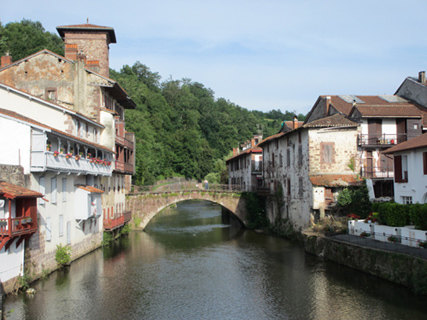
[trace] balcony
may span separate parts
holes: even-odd
[[[263,162],[261,161],[252,161],[251,168],[252,175],[253,174],[261,174],[262,172],[262,166]]]
[[[0,237],[4,237],[6,236],[10,237],[10,238],[33,233],[37,231],[37,220],[30,217],[21,217],[17,218],[12,218],[0,219]]]
[[[405,133],[401,134],[359,134],[358,137],[358,145],[361,146],[374,146],[388,148],[396,144],[398,144],[407,141],[407,135],[408,134]]]
[[[31,151],[31,172],[41,172],[49,170],[51,171],[66,172],[107,176],[111,176],[112,172],[111,164],[107,164],[104,162],[98,164],[96,160],[90,159],[85,159],[81,158],[77,160],[76,156],[67,157],[65,154],[55,154],[54,152],[46,151]]]
[[[111,216],[105,215],[104,216],[103,222],[104,230],[108,231],[112,231],[116,229],[125,225],[125,223],[129,222],[132,218],[131,211],[127,211],[121,214]]]
[[[116,160],[115,163],[115,170],[120,172],[123,173],[130,174],[130,175],[134,174],[134,165],[132,164],[126,163],[122,161]]]
[[[394,177],[394,174],[393,167],[373,167],[371,168],[361,168],[361,176],[364,178],[372,179],[377,178],[390,178],[390,179]]]

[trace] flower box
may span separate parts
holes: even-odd
[[[21,224],[26,224],[27,223],[27,219],[25,218],[21,220]]]
[[[30,217],[27,218],[27,223],[32,223],[32,218]]]
[[[14,223],[15,226],[18,226],[19,224],[19,220],[15,220]]]

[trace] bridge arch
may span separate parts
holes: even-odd
[[[247,215],[245,199],[242,197],[242,193],[218,191],[194,190],[189,191],[173,192],[155,192],[127,195],[127,207],[131,210],[134,222],[138,223],[138,227],[144,229],[146,226],[156,214],[173,204],[188,200],[204,200],[218,204],[232,212],[242,223],[245,227],[247,224]]]

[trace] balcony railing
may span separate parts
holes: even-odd
[[[394,172],[392,167],[373,167],[371,168],[361,168],[361,176],[364,178],[369,178],[367,179],[374,178],[393,178],[394,176]]]
[[[111,231],[116,229],[122,226],[132,218],[131,211],[127,211],[121,214],[117,214],[112,217],[106,216],[104,216],[103,223],[104,230]]]
[[[131,164],[116,160],[115,163],[115,170],[121,172],[131,174],[135,173],[134,172],[134,166],[135,165]]]
[[[398,144],[407,141],[407,134],[403,133],[404,134],[359,134],[358,138],[358,142],[359,146],[366,145],[373,145],[377,146],[390,147],[396,144]]]
[[[31,217],[20,217],[18,218],[4,219],[0,219],[0,236],[6,236],[13,237],[25,234],[32,233],[37,231],[37,222]]]
[[[58,171],[73,172],[87,174],[110,176],[112,173],[112,169],[111,165],[108,165],[97,163],[90,159],[84,159],[82,158],[78,160],[73,156],[68,158],[65,154],[61,154],[55,155],[55,152],[45,151],[31,151],[31,171],[35,172],[39,172],[49,170]]]

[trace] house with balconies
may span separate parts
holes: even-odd
[[[254,137],[241,145],[241,149],[237,148],[233,148],[233,156],[225,161],[228,166],[229,174],[229,185],[231,188],[236,187],[248,191],[253,191],[262,185],[262,149],[256,145],[262,140],[262,135],[255,135]]]
[[[101,124],[102,128],[94,126],[93,128],[78,120],[74,123],[81,138],[88,133],[99,138],[97,143],[111,150],[114,154],[112,161],[113,175],[101,177],[100,187],[104,192],[102,199],[102,209],[104,213],[104,227],[109,231],[123,226],[131,217],[130,213],[125,206],[125,180],[129,181],[135,169],[134,147],[135,148],[134,134],[125,131],[125,109],[135,109],[135,103],[115,80],[109,78],[109,45],[116,42],[115,32],[113,28],[87,24],[56,27],[65,44],[65,57],[56,54],[47,50],[40,51],[21,60],[13,62],[11,54],[2,58],[2,64],[0,70],[0,82],[30,94],[34,97],[48,101],[84,116],[95,123]],[[62,121],[61,125],[72,125]]]
[[[3,286],[5,292],[8,293],[12,291],[14,284],[18,277],[24,275],[24,256],[25,244],[32,235],[36,233],[38,229],[37,206],[37,198],[42,197],[42,194],[20,186],[0,180],[0,275],[0,286]]]
[[[393,168],[391,156],[381,152],[395,145],[422,134],[423,124],[427,116],[427,109],[402,97],[395,95],[361,96],[346,95],[320,96],[307,117],[305,124],[334,114],[342,114],[359,123],[359,131],[357,143],[358,151],[356,161],[360,163],[360,176],[371,181],[376,198],[393,196]]]

